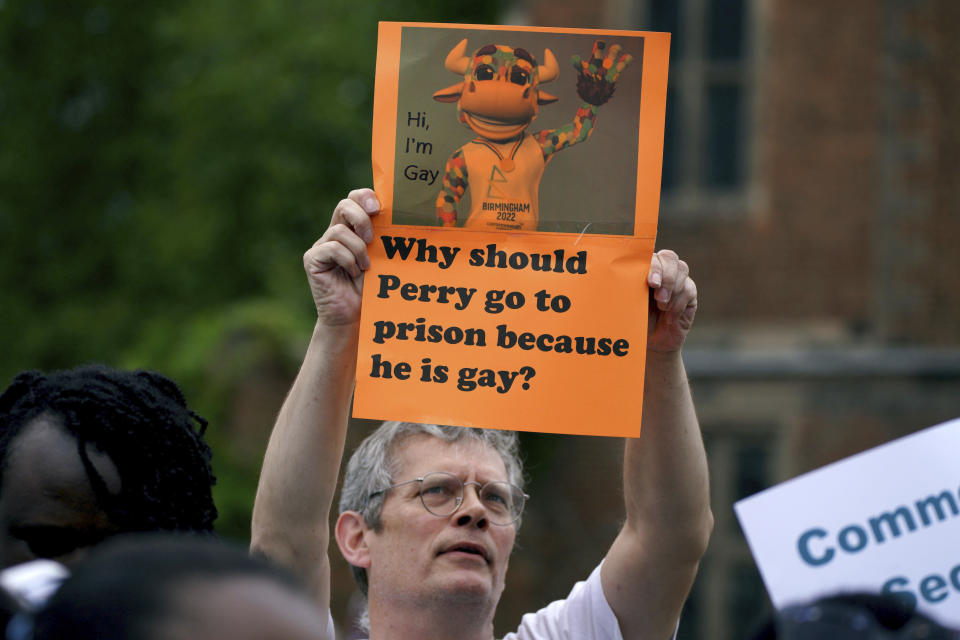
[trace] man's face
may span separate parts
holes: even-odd
[[[370,566],[368,570],[371,603],[380,598],[404,600],[411,598],[420,603],[425,599],[440,599],[447,602],[472,603],[489,607],[491,616],[503,590],[506,571],[516,532],[514,525],[498,526],[490,524],[485,506],[479,501],[476,486],[465,486],[463,502],[458,510],[448,517],[436,517],[423,508],[419,495],[419,483],[413,482],[387,492],[381,515],[382,528],[379,532],[369,531]],[[434,471],[450,472],[465,482],[507,481],[508,477],[503,461],[495,451],[476,441],[468,439],[455,443],[447,443],[431,436],[418,435],[401,442],[396,455],[395,482],[404,482]]]
[[[0,567],[7,567],[41,557],[50,558],[68,564],[78,559],[88,547],[117,531],[98,501],[79,455],[76,439],[60,425],[59,420],[48,415],[42,415],[26,425],[11,445],[0,491]],[[107,456],[90,446],[87,450],[90,460],[105,482],[109,491],[119,492],[120,478],[115,465]]]

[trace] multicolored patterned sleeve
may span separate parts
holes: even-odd
[[[549,161],[554,154],[577,143],[587,140],[593,131],[599,108],[584,101],[578,109],[572,123],[555,129],[544,130],[534,135],[542,150],[545,163]]]
[[[457,212],[457,207],[468,186],[468,179],[466,161],[462,149],[459,149],[448,159],[442,180],[442,185],[436,201],[437,214],[442,226],[456,226]]]

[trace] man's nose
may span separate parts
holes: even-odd
[[[456,523],[461,526],[468,526],[473,525],[479,528],[486,528],[489,524],[486,508],[480,499],[480,486],[476,483],[465,483],[463,500],[457,513]]]

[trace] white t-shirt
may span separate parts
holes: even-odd
[[[502,640],[622,640],[618,622],[603,593],[599,565],[585,581],[577,582],[566,599],[554,601],[535,613],[525,614],[517,631],[507,634]]]
[[[603,592],[599,565],[592,572],[586,581],[577,582],[566,599],[554,601],[535,613],[525,614],[517,631],[506,635],[502,640],[623,640],[617,619]],[[676,629],[672,638],[676,638]]]

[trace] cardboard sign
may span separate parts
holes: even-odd
[[[907,436],[803,475],[738,502],[734,507],[772,600],[777,608],[840,592],[861,591],[891,593],[947,625],[960,626],[960,474],[955,454],[960,448],[960,418]]]
[[[372,266],[365,276],[354,412],[357,417],[576,434],[636,436],[639,432],[645,354],[648,290],[645,282],[655,238],[659,192],[669,35],[635,32],[397,23],[380,23],[373,131],[374,187],[382,204],[370,250]]]

